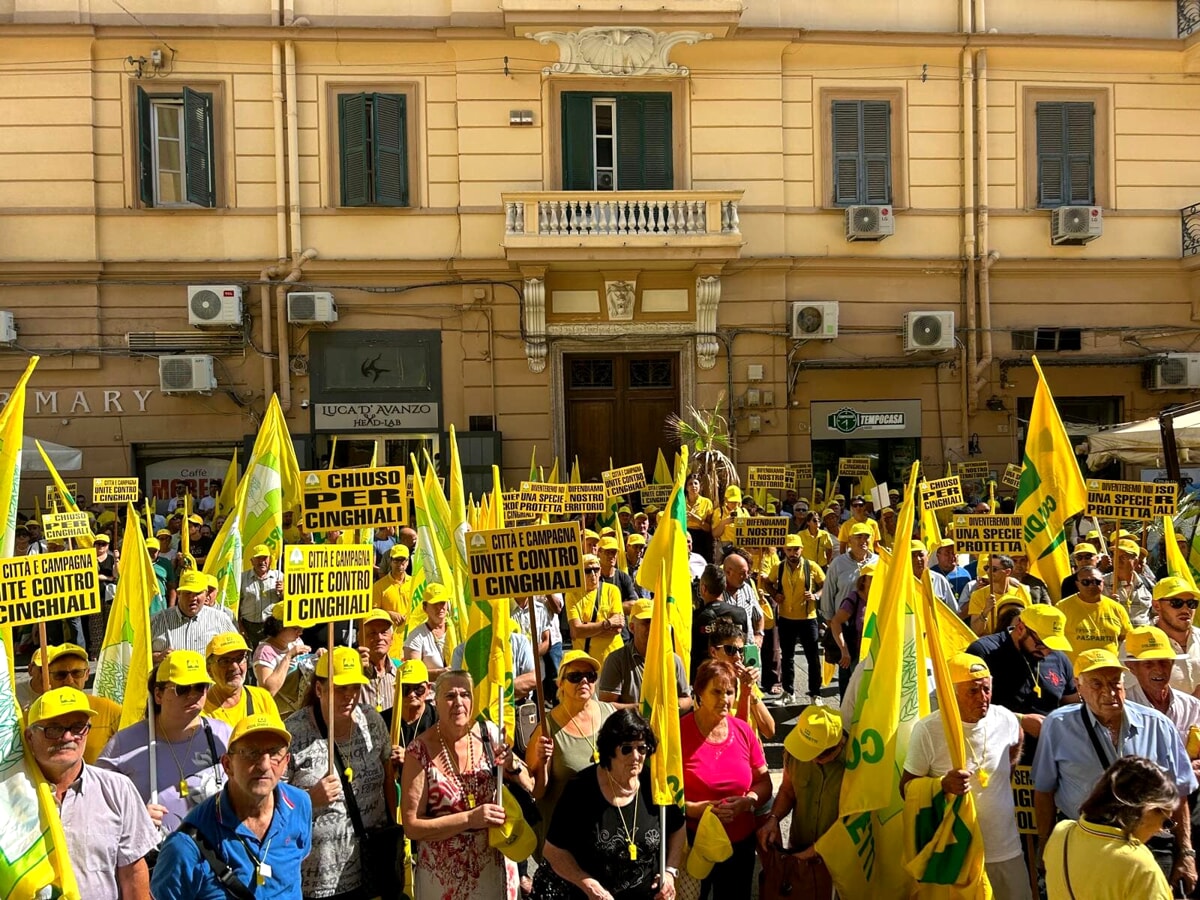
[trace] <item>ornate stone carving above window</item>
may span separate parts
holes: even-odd
[[[690,70],[669,60],[670,51],[678,44],[692,45],[712,38],[713,34],[696,31],[660,32],[641,27],[596,26],[569,32],[544,31],[525,35],[543,44],[558,46],[560,62],[543,69],[543,75],[574,74],[626,77],[647,75],[687,77]]]

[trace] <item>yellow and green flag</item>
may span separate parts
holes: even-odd
[[[277,397],[272,395],[239,488],[243,555],[240,565],[245,569],[250,568],[250,560],[244,555],[257,545],[264,544],[271,548],[274,559],[280,559],[283,548],[283,513],[285,509],[296,509],[302,498],[299,470],[292,441]]]
[[[1038,380],[1027,430],[1022,472],[1017,493],[1016,512],[1023,520],[1023,536],[1032,572],[1045,583],[1053,601],[1059,601],[1061,583],[1071,572],[1066,526],[1066,521],[1087,508],[1087,492],[1076,458],[1036,355],[1033,360]]]
[[[221,489],[215,502],[213,514],[214,520],[221,517],[230,515],[236,503],[239,485],[238,478],[237,453],[235,449],[225,475]]]
[[[80,512],[75,498],[69,491],[50,458],[39,442],[35,442],[38,450],[63,502],[64,508],[60,512]],[[93,546],[93,539],[91,535],[74,538],[77,545],[82,548],[89,548]]]
[[[668,579],[665,566],[660,564],[654,589],[653,608],[641,693],[642,716],[649,722],[658,742],[657,750],[650,760],[650,772],[654,803],[664,806],[672,804],[682,807],[684,803],[682,751],[681,747],[679,703],[674,652],[672,648]]]
[[[217,604],[229,613],[234,622],[238,621],[242,570],[244,551],[241,527],[242,507],[238,499],[234,503],[217,534],[207,556],[203,570],[204,574],[214,576],[218,581]],[[277,564],[280,557],[275,555]]]
[[[674,479],[665,459],[661,446],[657,452],[657,457],[653,475],[651,482],[655,484],[672,484]]]
[[[1199,593],[1194,576],[1178,545],[1174,522],[1172,516],[1163,516],[1163,539],[1168,575],[1181,577],[1188,583],[1193,593]]]
[[[26,386],[41,358],[33,355],[0,412],[0,518],[0,556],[11,557],[14,552],[16,521],[19,504],[19,493],[21,474],[21,457],[24,434],[24,418]]]

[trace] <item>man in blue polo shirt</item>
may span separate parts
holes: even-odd
[[[227,752],[220,760],[229,778],[226,789],[195,808],[164,844],[151,880],[151,894],[158,900],[225,900],[240,893],[252,895],[257,900],[302,900],[300,865],[311,849],[312,807],[307,793],[279,781],[287,766],[290,735],[277,715],[256,714],[244,717],[232,731]],[[245,891],[224,888],[223,883],[239,885]]]
[[[1062,707],[1045,716],[1032,768],[1038,836],[1039,860],[1056,820],[1056,810],[1069,819],[1079,819],[1080,807],[1108,767],[1122,756],[1143,756],[1163,768],[1177,786],[1180,799],[1174,815],[1171,884],[1182,881],[1188,893],[1196,886],[1195,854],[1191,844],[1188,795],[1197,789],[1197,781],[1180,735],[1171,720],[1156,710],[1126,701],[1123,677],[1128,670],[1108,649],[1098,648],[1079,652],[1074,663],[1074,673],[1083,702]]]

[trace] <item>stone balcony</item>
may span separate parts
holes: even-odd
[[[674,259],[723,261],[738,258],[743,243],[737,211],[742,191],[603,191],[506,193],[502,195],[505,217],[504,245],[507,258],[516,261],[591,259]]]

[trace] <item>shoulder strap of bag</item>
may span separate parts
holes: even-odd
[[[343,798],[356,836],[362,841],[365,837],[366,832],[359,807],[350,782],[346,774],[346,768],[335,740],[334,745],[335,766],[343,789]],[[319,708],[314,706],[314,717],[323,741],[328,741],[328,732],[327,725]]]
[[[1113,761],[1108,759],[1108,755],[1105,751],[1087,712],[1086,704],[1080,703],[1080,714],[1083,720],[1085,729],[1096,754],[1102,770],[1107,770]]]
[[[236,900],[254,900],[255,894],[250,888],[239,881],[230,866],[221,858],[205,836],[191,823],[185,821],[178,830],[192,838],[196,845],[202,858],[210,867],[215,877],[230,897]]]
[[[1068,831],[1064,837],[1063,848],[1063,872],[1067,890],[1070,900],[1076,900],[1072,887],[1069,874],[1068,853],[1068,846],[1070,837],[1074,830],[1074,828]]]

